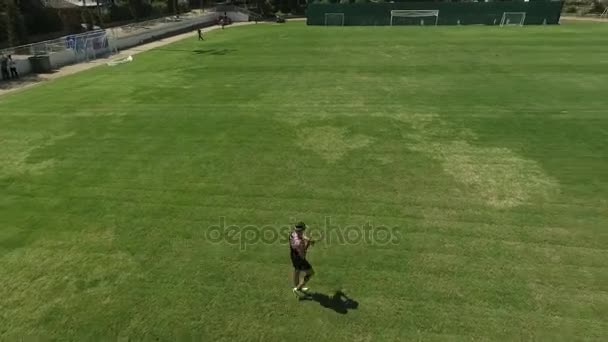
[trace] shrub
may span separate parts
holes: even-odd
[[[598,0],[594,0],[590,9],[588,13],[592,13],[599,14],[603,13],[606,7],[602,2]]]
[[[155,16],[160,16],[165,13],[167,12],[167,6],[166,2],[160,1],[154,1],[152,2],[151,3],[152,11],[152,15]]]
[[[82,17],[81,12],[79,8],[68,8],[58,12],[62,22],[63,30],[72,33],[76,33],[82,31],[81,22],[82,24]]]
[[[262,1],[263,0],[258,0],[258,7],[262,16],[266,16],[270,15],[275,12],[276,7],[275,6],[274,2],[270,0],[266,0]]]
[[[186,1],[181,1],[179,2],[178,3],[178,7],[179,13],[185,13],[190,11],[190,7],[188,2]]]
[[[61,19],[56,10],[49,8],[35,8],[30,11],[24,14],[24,19],[28,34],[33,35],[41,34],[51,32],[61,31],[63,27]]]
[[[121,21],[132,20],[133,18],[131,11],[128,5],[116,5],[111,7],[109,13],[107,17],[107,21],[112,22]]]

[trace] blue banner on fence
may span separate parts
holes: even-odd
[[[65,38],[66,42],[66,47],[69,49],[74,49],[76,44],[76,40],[74,36],[68,36]]]

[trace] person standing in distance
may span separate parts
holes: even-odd
[[[307,249],[314,244],[314,241],[305,236],[304,233],[306,226],[304,222],[300,222],[295,225],[293,230],[291,231],[289,239],[291,261],[294,268],[293,279],[294,285],[293,292],[296,296],[307,295],[308,288],[304,287],[309,280],[314,275],[314,271],[311,265],[306,258]],[[301,276],[303,272],[304,277]]]
[[[202,33],[202,30],[200,28],[197,30],[198,34],[198,39],[199,41],[204,40]]]
[[[14,79],[19,79],[19,74],[18,74],[16,62],[13,60],[11,55],[8,55],[8,65],[10,72],[11,78]]]

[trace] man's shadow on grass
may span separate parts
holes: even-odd
[[[359,305],[357,301],[350,298],[345,294],[341,291],[337,291],[331,296],[320,293],[311,293],[308,296],[299,298],[300,301],[313,301],[317,302],[322,306],[326,308],[331,309],[341,314],[347,314],[349,310],[357,309]]]
[[[196,49],[198,50],[193,50],[194,53],[200,55],[206,54],[211,55],[226,55],[235,51],[237,50],[232,49],[206,49],[208,50],[200,49]]]
[[[196,49],[194,50],[180,49],[160,48],[159,51],[178,52],[182,52],[193,53],[197,55],[212,55],[221,56],[229,54],[234,52],[238,50],[234,49]]]

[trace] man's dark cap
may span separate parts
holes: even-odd
[[[295,229],[298,230],[305,230],[306,228],[306,226],[304,222],[301,221],[295,224]]]

